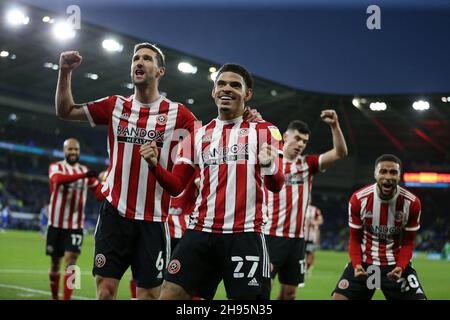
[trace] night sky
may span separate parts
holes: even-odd
[[[68,5],[77,4],[81,7],[81,19],[210,60],[217,63],[236,62],[245,66],[255,75],[299,89],[318,92],[348,94],[377,94],[408,93],[421,94],[450,92],[450,1],[436,0],[430,1],[406,0],[387,1],[277,0],[230,0],[226,1],[198,0],[159,0],[147,1],[139,0],[123,1],[25,0],[21,3],[29,3],[63,14]],[[370,30],[366,28],[367,6],[375,3],[381,7],[381,30]]]

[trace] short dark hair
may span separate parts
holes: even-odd
[[[218,78],[221,73],[228,72],[232,72],[238,74],[242,76],[245,82],[247,88],[253,89],[253,79],[251,75],[248,71],[247,69],[240,65],[231,63],[226,63],[218,70],[216,79]]]
[[[165,67],[165,57],[161,49],[159,48],[154,44],[153,44],[146,42],[142,42],[144,43],[139,43],[135,45],[134,49],[134,53],[143,48],[145,48],[149,49],[153,51],[157,54],[157,58],[158,66],[161,67]]]
[[[402,168],[402,163],[400,159],[396,156],[392,154],[383,154],[376,159],[375,163],[375,167],[377,167],[378,163],[385,161],[390,161],[399,164],[401,170]]]
[[[308,124],[300,120],[294,120],[288,124],[287,130],[296,130],[301,133],[310,135],[311,132],[309,128]]]

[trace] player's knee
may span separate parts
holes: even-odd
[[[97,300],[113,300],[114,298],[114,293],[112,289],[107,287],[97,288]]]
[[[296,290],[287,290],[284,294],[284,299],[282,300],[295,300],[296,296]]]
[[[164,281],[161,289],[161,293],[159,297],[159,300],[188,300],[192,298],[192,294],[191,296],[183,287],[172,282]]]
[[[345,296],[341,294],[334,292],[336,293],[333,293],[332,299],[335,300],[348,300],[350,299]]]
[[[159,298],[161,291],[161,286],[159,286],[157,287],[148,289],[144,288],[141,288],[137,287],[136,295],[138,300],[155,300]]]
[[[294,286],[285,286],[283,285],[281,290],[280,299],[283,300],[295,300],[296,296],[297,288]]]
[[[55,257],[52,257],[51,261],[51,265],[50,270],[52,273],[56,273],[59,272],[60,266],[60,259]]]
[[[66,253],[64,257],[65,262],[66,266],[68,266],[75,265],[78,257],[78,254],[72,253]]]
[[[97,286],[97,291],[96,295],[98,300],[110,300],[115,299],[115,298],[117,287],[115,280],[111,281],[110,279],[100,278],[102,277],[98,277],[96,278]]]

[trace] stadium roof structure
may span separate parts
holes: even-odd
[[[250,105],[257,108],[265,119],[273,123],[283,131],[291,120],[300,119],[308,122],[312,130],[309,152],[323,152],[332,146],[331,134],[327,125],[321,122],[319,116],[322,109],[333,108],[337,110],[342,128],[347,140],[350,154],[363,161],[372,163],[377,156],[383,153],[393,153],[408,161],[447,163],[450,155],[450,93],[429,95],[363,96],[343,96],[301,91],[281,85],[267,79],[255,78],[255,93]],[[0,53],[0,105],[3,111],[0,124],[4,127],[6,113],[15,110],[30,111],[35,115],[23,116],[21,126],[54,133],[57,127],[66,129],[80,130],[80,126],[58,120],[54,114],[54,96],[58,71],[56,67],[61,51],[78,50],[84,58],[81,66],[73,73],[72,82],[74,97],[77,102],[91,101],[111,94],[130,95],[134,92],[130,87],[130,64],[134,44],[153,39],[138,39],[87,23],[79,30],[74,38],[64,43],[54,39],[51,32],[52,24],[43,21],[44,16],[51,17],[53,13],[28,6],[29,23],[18,28],[9,27],[3,19],[0,23],[0,51],[7,51],[8,55]],[[160,45],[166,55],[167,71],[160,85],[161,91],[166,93],[169,99],[185,104],[204,124],[218,114],[211,98],[212,82],[209,78],[211,66],[218,69],[221,65]],[[112,36],[123,45],[123,51],[113,53],[105,51],[102,46],[102,40]],[[197,67],[196,74],[181,73],[177,65],[184,60]],[[417,99],[429,102],[429,110],[415,111],[412,106]],[[369,104],[383,101],[386,107],[385,111],[372,111]],[[94,131],[84,126],[91,136],[98,134],[104,140],[104,131]],[[7,3],[3,2],[0,6],[1,16],[7,9]],[[44,124],[36,120],[41,114],[47,118]]]

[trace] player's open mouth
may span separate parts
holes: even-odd
[[[136,75],[140,76],[145,74],[146,73],[142,70],[139,69],[135,70],[135,75]]]
[[[382,184],[382,191],[385,193],[390,193],[392,190],[394,186],[395,185],[389,182],[385,182],[383,183]]]

